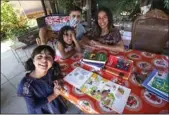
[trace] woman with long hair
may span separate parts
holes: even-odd
[[[85,47],[85,45],[88,45],[97,48],[105,49],[113,51],[123,52],[124,51],[124,47],[122,39],[120,33],[118,29],[114,27],[113,22],[113,17],[111,12],[108,8],[104,7],[100,8],[99,8],[96,14],[95,21],[95,26],[89,31],[88,31],[83,39],[80,44]]]

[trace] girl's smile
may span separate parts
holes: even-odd
[[[34,58],[34,64],[36,69],[40,71],[49,71],[47,70],[51,68],[53,63],[53,59],[51,55],[48,54],[50,53],[43,51],[41,53],[36,55]]]
[[[72,44],[73,40],[72,41],[73,33],[71,30],[69,30],[63,34],[63,40],[68,44]]]

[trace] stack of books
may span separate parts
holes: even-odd
[[[107,107],[112,109],[118,113],[123,113],[123,111],[127,102],[129,96],[131,91],[131,89],[125,87],[118,84],[112,82],[106,79],[95,73],[91,72],[79,67],[78,67],[75,69],[67,75],[64,79],[64,80],[80,90],[84,93],[88,95],[93,98],[99,102],[100,102]]]
[[[93,68],[97,70],[99,70],[103,68],[107,60],[107,55],[104,53],[99,53],[89,52],[85,52],[83,56],[83,60],[82,58],[81,63],[82,63]]]
[[[105,65],[103,69],[103,71],[114,76],[115,77],[117,77],[121,79],[128,80],[129,76],[130,77],[132,70],[133,65],[133,61],[131,60],[126,59],[119,57],[111,55],[110,54]]]
[[[145,88],[155,94],[160,97],[164,100],[168,102],[169,102],[169,77],[168,73],[164,72],[161,71],[161,72],[155,69],[148,75],[148,76],[144,81],[142,84]]]

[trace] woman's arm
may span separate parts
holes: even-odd
[[[42,27],[41,29],[40,27],[39,33],[40,41],[40,45],[46,45],[47,43],[47,36],[48,32],[47,27]]]
[[[89,42],[92,41],[87,38],[89,37],[83,36],[81,40],[79,42],[80,46],[84,48],[84,49],[95,50],[97,48],[95,46],[91,46],[93,45]]]
[[[70,50],[72,51],[65,52],[64,47],[61,42],[58,41],[57,44],[57,48],[59,51],[62,57],[62,59],[65,59],[70,57],[77,51],[74,49]]]
[[[103,44],[101,43],[93,40],[92,39],[91,44],[99,48],[104,49],[110,50],[116,52],[124,52],[124,45],[122,40],[117,43],[118,44],[112,45]]]

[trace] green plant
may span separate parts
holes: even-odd
[[[115,20],[119,20],[117,21],[123,20],[126,16],[130,16],[135,9],[137,5],[139,8],[139,1],[141,0],[96,0],[100,8],[100,6],[105,6],[109,8],[112,12],[114,19]]]
[[[1,33],[3,33],[3,35],[1,37],[1,41],[5,39],[13,39],[24,34],[28,29],[27,22],[25,18],[26,17],[23,17],[19,15],[17,10],[14,10],[12,6],[5,0],[1,1]]]
[[[76,5],[76,0],[55,0],[53,1],[59,5],[57,6],[61,6],[62,8],[66,10],[66,12],[67,12],[69,8],[73,5]]]

